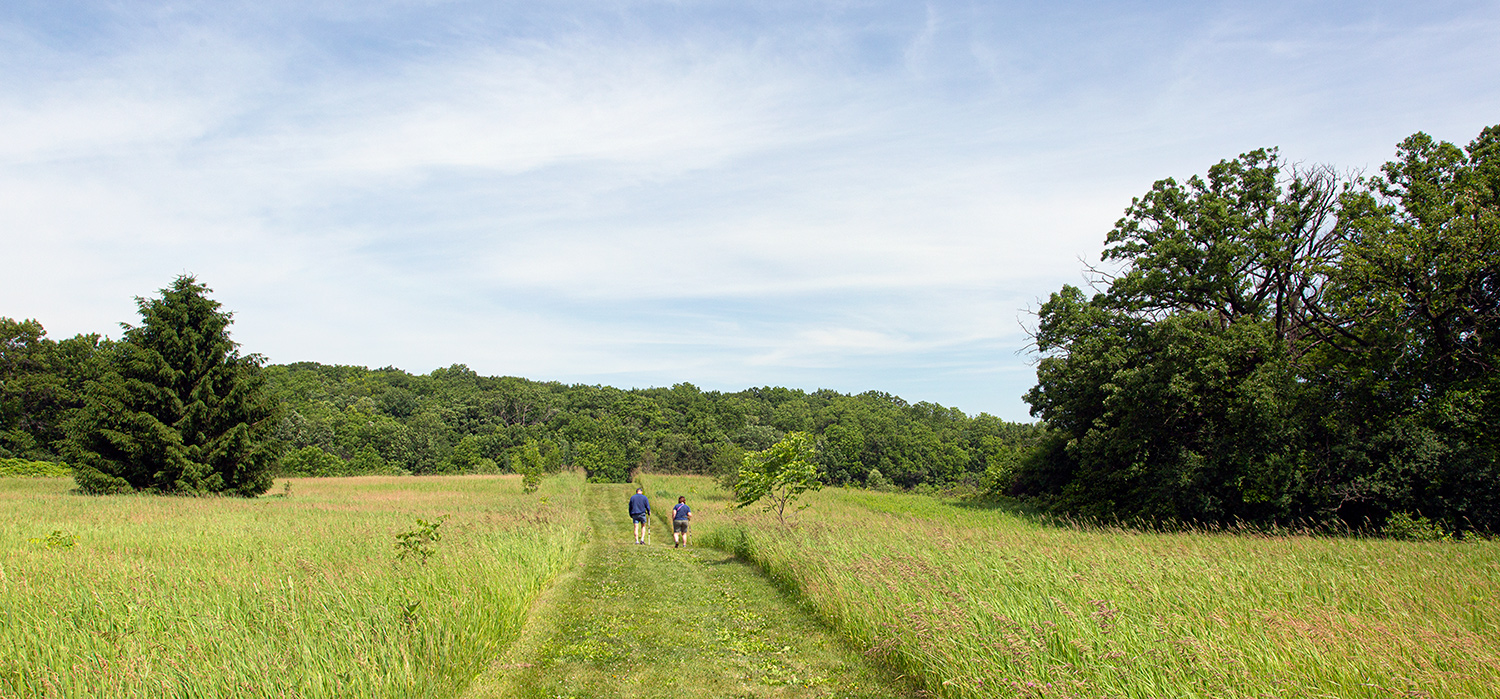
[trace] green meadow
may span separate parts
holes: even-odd
[[[296,479],[276,482],[276,495],[252,499],[71,495],[71,479],[0,479],[0,697],[438,697],[455,695],[516,636],[537,593],[575,556],[582,544],[581,477],[549,478],[538,495],[522,495],[520,477]],[[406,557],[398,557],[398,535],[421,530],[418,519],[434,524],[437,540],[410,538]]]
[[[648,476],[642,481],[658,510],[650,546],[632,546],[624,504],[630,488],[566,475],[546,479],[537,494],[523,494],[518,476],[370,477],[278,481],[273,494],[256,499],[74,496],[67,478],[0,479],[0,695],[38,697],[446,697],[1223,697],[1494,697],[1500,682],[1500,542],[1428,542],[1241,532],[1149,532],[1056,525],[1020,513],[927,496],[838,489],[812,493],[789,529],[764,512],[734,509],[729,496],[708,478]],[[663,513],[681,493],[696,511],[690,548],[674,549]]]
[[[660,479],[660,487],[701,500],[701,541],[754,561],[860,650],[944,697],[1495,697],[1500,691],[1500,542],[1412,542],[1355,538],[1211,532],[1162,533],[1054,526],[1009,511],[971,507],[925,496],[833,489],[809,495],[796,527],[787,530],[764,512],[730,509],[730,500],[703,479]]]

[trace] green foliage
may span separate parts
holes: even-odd
[[[895,484],[883,475],[879,469],[871,469],[867,475],[865,481],[865,485],[868,489],[880,491],[887,491],[895,489]]]
[[[727,489],[732,489],[739,477],[739,470],[745,455],[745,450],[738,445],[730,442],[724,442],[715,447],[710,464],[710,471],[717,476],[719,483]]]
[[[460,364],[416,376],[392,367],[374,368],[299,363],[260,368],[273,401],[283,406],[269,433],[287,449],[274,468],[289,474],[388,474],[485,473],[511,469],[516,448],[535,440],[548,474],[576,465],[588,468],[596,480],[617,481],[633,468],[662,473],[715,473],[732,487],[744,452],[766,450],[792,429],[817,435],[820,479],[832,483],[861,483],[872,468],[882,471],[899,487],[977,482],[986,468],[986,444],[995,440],[1025,450],[1044,432],[1039,426],[1007,423],[988,415],[968,416],[958,410],[875,392],[856,395],[765,387],[730,393],[702,390],[690,384],[632,390],[480,375]],[[0,349],[0,373],[22,366],[0,381],[0,455],[56,461],[62,452],[64,424],[79,411],[86,383],[111,372],[134,353],[88,335],[53,344],[34,321],[3,325],[10,343]],[[147,419],[116,426],[121,438],[150,454],[177,449]],[[103,393],[122,407],[138,386],[123,381]],[[51,398],[19,400],[12,388],[44,386],[21,393]],[[95,478],[95,489],[117,486],[116,482]],[[159,416],[152,419],[171,428],[171,421]],[[204,480],[190,472],[184,483]],[[170,467],[151,471],[171,477]],[[338,466],[321,454],[342,460]]]
[[[545,462],[537,442],[528,440],[524,445],[518,448],[513,463],[516,472],[523,475],[523,492],[530,494],[536,492],[540,484],[545,468]]]
[[[1432,522],[1423,516],[1402,512],[1392,514],[1388,517],[1381,533],[1388,538],[1413,541],[1434,541],[1451,539],[1451,534],[1439,523]]]
[[[985,456],[985,470],[980,479],[980,487],[986,494],[1002,494],[1010,491],[1014,486],[1024,459],[1032,452],[1004,443],[997,439],[987,438],[982,442]]]
[[[574,465],[584,469],[587,474],[589,482],[602,483],[622,483],[630,480],[623,450],[617,443],[611,442],[597,443],[585,442],[574,446]]]
[[[860,483],[870,468],[878,468],[903,488],[928,480],[940,485],[979,478],[985,469],[984,439],[1028,449],[1043,431],[1038,426],[1014,424],[983,414],[972,418],[956,410],[925,403],[909,404],[894,396],[874,392],[853,396],[823,390],[812,394],[784,388],[759,388],[733,393],[702,391],[691,385],[625,391],[609,387],[535,382],[513,377],[482,377],[460,365],[418,377],[390,367],[378,370],[302,363],[266,368],[272,385],[288,407],[276,434],[295,449],[314,445],[349,461],[366,446],[379,455],[387,471],[419,471],[413,421],[426,414],[442,423],[427,422],[428,444],[451,444],[440,471],[472,472],[494,462],[499,469],[513,469],[514,451],[529,440],[536,441],[548,473],[570,466],[586,467],[597,480],[620,480],[630,469],[645,467],[654,472],[716,473],[733,483],[744,451],[765,450],[785,435],[780,426],[807,424],[826,443],[816,463],[825,482]]]
[[[1421,511],[1439,518],[1491,530],[1500,529],[1500,432],[1492,428],[1500,419],[1500,268],[1495,261],[1500,258],[1500,126],[1491,126],[1464,148],[1417,133],[1398,146],[1397,157],[1344,201],[1352,233],[1334,286],[1346,330],[1323,356],[1316,382],[1327,409],[1318,441],[1333,445],[1324,458],[1342,467],[1329,492],[1345,503],[1347,517],[1379,519],[1385,512]]]
[[[811,435],[803,432],[792,432],[766,450],[746,454],[734,490],[738,508],[743,508],[766,500],[764,509],[775,513],[782,524],[786,524],[787,508],[806,492],[819,490],[822,486],[814,461],[816,456]],[[792,511],[805,509],[805,505]]]
[[[1132,204],[1110,234],[1104,260],[1123,263],[1123,272],[1107,278],[1108,290],[1089,298],[1071,285],[1052,295],[1040,310],[1036,343],[1039,353],[1038,384],[1026,397],[1036,415],[1067,437],[1064,449],[1048,451],[1018,471],[1015,456],[997,453],[991,482],[1022,494],[1049,496],[1056,506],[1090,516],[1186,519],[1279,518],[1292,514],[1294,504],[1286,496],[1304,477],[1302,443],[1296,422],[1299,393],[1295,360],[1312,342],[1326,266],[1337,250],[1338,232],[1330,221],[1339,182],[1325,171],[1288,168],[1273,152],[1262,149],[1212,167],[1206,180],[1194,176],[1183,185],[1164,179]]]
[[[41,538],[31,539],[31,543],[41,546],[49,550],[70,549],[77,544],[79,537],[60,530],[53,530],[47,537]]]
[[[85,383],[99,374],[104,366],[97,354],[109,345],[97,335],[82,335],[60,341],[49,340],[41,324],[34,320],[18,321],[0,316],[0,458],[21,458],[38,461],[55,461],[60,457],[65,436],[64,425],[69,414],[82,405],[82,390]]]
[[[346,462],[316,446],[307,446],[282,456],[280,460],[279,476],[325,477],[350,475]]]
[[[1068,285],[1041,306],[1037,332],[1038,382],[1026,399],[1055,435],[1030,454],[1004,456],[986,467],[986,484],[1076,514],[1106,518],[1280,521],[1302,518],[1382,521],[1389,513],[1418,510],[1483,530],[1500,527],[1500,440],[1489,426],[1500,420],[1500,243],[1500,127],[1489,127],[1466,150],[1417,134],[1403,143],[1381,177],[1347,181],[1325,168],[1288,167],[1273,151],[1252,151],[1185,182],[1162,180],[1129,207],[1108,237],[1104,260],[1119,270],[1095,270],[1102,292],[1089,296]]]
[[[360,447],[348,463],[349,472],[357,474],[378,474],[390,472],[391,468],[384,458],[369,444]]]
[[[477,435],[465,435],[453,449],[450,459],[451,467],[449,471],[455,473],[497,473],[498,469],[495,460],[485,457],[485,440]]]
[[[266,391],[260,356],[241,356],[229,336],[230,315],[206,295],[209,289],[189,276],[181,276],[156,299],[136,299],[143,323],[126,327],[123,339],[108,352],[112,370],[86,383],[82,406],[69,421],[66,449],[81,491],[98,494],[140,491],[188,494],[221,493],[252,497],[268,490],[280,446],[271,436],[280,421],[279,403]]]
[[[401,561],[412,559],[425,566],[430,558],[436,553],[438,543],[442,541],[441,525],[448,519],[448,515],[444,515],[431,522],[420,518],[415,519],[415,527],[397,534],[395,544],[396,558]]]
[[[0,478],[63,478],[72,476],[72,470],[67,464],[44,461],[30,461],[23,459],[0,458]]]

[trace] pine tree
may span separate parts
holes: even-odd
[[[206,296],[210,289],[184,274],[156,299],[136,298],[142,321],[138,327],[126,324],[123,339],[113,347],[113,370],[86,386],[83,407],[70,423],[67,450],[80,490],[95,494],[141,491],[184,494],[221,493],[252,497],[268,491],[279,446],[273,438],[281,407],[267,390],[260,355],[240,355],[228,332],[232,314],[219,309],[222,305]]]

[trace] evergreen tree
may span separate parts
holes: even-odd
[[[240,355],[228,332],[232,316],[206,295],[211,290],[184,274],[156,299],[136,298],[142,323],[133,327],[126,323],[123,339],[111,349],[113,370],[86,386],[83,407],[70,423],[67,450],[80,489],[89,493],[151,492],[191,494],[222,493],[251,497],[269,490],[279,445],[272,437],[280,419],[280,405],[267,390],[259,355]]]

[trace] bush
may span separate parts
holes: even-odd
[[[64,463],[41,461],[32,461],[14,458],[0,458],[0,478],[32,478],[55,477],[71,477],[73,473],[71,468]]]
[[[621,483],[629,481],[629,475],[622,448],[611,442],[597,443],[585,442],[576,445],[574,451],[574,464],[586,470],[588,481],[598,483]]]
[[[349,469],[344,460],[315,446],[309,446],[294,451],[281,458],[279,472],[281,476],[327,477],[348,475]]]
[[[1408,513],[1403,512],[1393,514],[1388,518],[1382,532],[1388,538],[1413,541],[1430,541],[1445,540],[1451,538],[1451,534],[1439,523],[1433,522],[1419,514],[1414,516]]]

